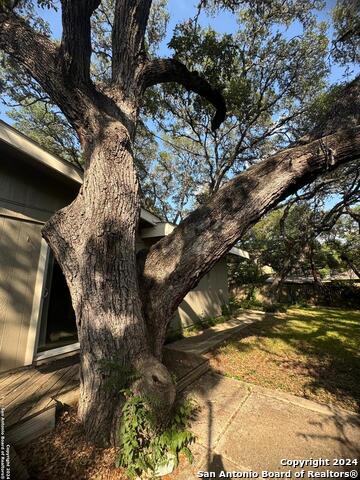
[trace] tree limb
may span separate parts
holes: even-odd
[[[152,332],[156,332],[153,349],[159,356],[165,336],[167,323],[184,297],[212,267],[216,262],[226,254],[239,238],[266,213],[287,197],[313,181],[322,172],[331,171],[343,163],[359,160],[360,155],[360,76],[344,87],[342,93],[329,111],[325,121],[310,133],[306,140],[302,137],[301,142],[254,165],[228,182],[205,204],[190,214],[169,236],[165,237],[151,247],[145,258],[139,262],[140,272],[139,279],[144,300],[145,316]]]
[[[274,155],[250,168],[230,181],[211,198],[209,202],[193,212],[169,235],[151,247],[144,264],[141,280],[146,315],[153,331],[157,331],[156,340],[163,341],[166,329],[166,323],[188,291],[193,288],[218,260],[224,256],[241,236],[267,212],[280,201],[315,179],[318,174],[328,169],[333,169],[343,163],[360,158],[360,127],[326,136],[323,140],[334,153],[332,164],[329,167],[327,155],[319,146],[319,140],[315,140],[306,145],[296,146]],[[155,350],[161,348],[157,343]]]
[[[114,14],[114,20],[112,32],[112,79],[115,84],[122,84],[123,88],[129,87],[128,83],[140,62],[141,64],[145,60],[144,55],[144,37],[150,11],[152,0],[116,0]]]
[[[184,86],[187,90],[195,92],[209,101],[216,109],[216,113],[212,121],[212,131],[218,129],[221,124],[225,119],[226,115],[226,106],[224,98],[219,90],[212,87],[208,81],[203,78],[196,72],[190,72],[185,65],[175,59],[158,59],[146,63],[141,73],[140,78],[141,85],[144,90],[149,87],[161,83],[175,82]]]
[[[37,81],[44,91],[48,94],[52,101],[58,105],[69,121],[77,131],[81,139],[82,119],[86,116],[87,108],[84,95],[74,89],[68,78],[64,78],[62,70],[59,64],[59,49],[56,44],[44,35],[36,31],[22,18],[7,8],[2,6],[0,9],[0,49],[16,61]]]
[[[360,214],[358,214],[348,206],[345,209],[347,214],[354,220],[359,224],[359,234],[360,232]]]
[[[0,10],[0,49],[23,65],[32,77],[48,92],[53,94],[59,82],[57,78],[60,73],[56,65],[56,59],[58,52],[56,45],[45,36],[35,31],[19,16],[9,10],[9,9],[1,5]],[[23,40],[20,43],[19,39]]]
[[[87,84],[90,80],[91,37],[91,28],[90,19],[93,12],[99,5],[102,0],[61,0],[62,10],[62,20],[63,30],[60,50],[62,58],[63,70],[63,74],[71,78],[74,83],[83,82]]]

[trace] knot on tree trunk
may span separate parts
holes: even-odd
[[[144,399],[155,415],[159,425],[166,424],[168,420],[175,401],[176,393],[175,385],[171,376],[167,368],[158,360],[152,356],[148,356],[138,360],[135,365],[138,377],[131,390],[137,395]]]

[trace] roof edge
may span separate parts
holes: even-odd
[[[16,129],[2,120],[0,120],[0,140],[28,156],[39,163],[79,184],[82,184],[82,171],[71,163],[56,155],[51,153],[45,149],[36,142],[20,132]]]
[[[53,171],[68,178],[76,183],[80,186],[83,181],[83,172],[77,167],[66,160],[46,150],[42,146],[7,123],[0,119],[0,142],[5,143],[31,158],[34,162],[38,162]],[[141,207],[141,218],[151,225],[155,226],[157,223],[162,222],[160,218]]]

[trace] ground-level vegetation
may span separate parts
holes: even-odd
[[[292,306],[284,312],[266,313],[262,320],[249,325],[216,348],[208,353],[211,368],[223,375],[272,389],[280,390],[319,402],[356,412],[360,411],[360,386],[358,382],[360,371],[360,356],[358,348],[360,340],[360,310],[317,307],[300,308]],[[76,415],[76,408],[67,408],[59,417],[55,430],[19,451],[19,455],[31,474],[39,480],[61,477],[62,472],[66,472],[66,478],[72,479],[85,478],[91,480],[129,479],[127,468],[117,468],[115,460],[119,457],[120,450],[115,448],[98,448],[86,439],[84,431]],[[183,337],[196,335],[207,329],[236,317],[238,313],[246,313],[246,309],[240,308],[237,300],[233,299],[223,309],[223,316],[205,319],[183,332]],[[137,448],[131,450],[131,457],[138,461],[146,454]],[[183,465],[187,464],[186,456],[180,453],[179,458]],[[179,470],[175,470],[173,474],[161,478],[175,478]],[[131,428],[140,424],[137,415],[135,424],[131,419]],[[130,432],[136,442],[139,434]]]
[[[341,308],[357,310],[360,309],[360,280],[341,280],[325,282],[319,285],[314,282],[291,282],[285,281],[277,291],[275,302],[271,295],[272,291],[272,285],[268,282],[243,284],[233,289],[233,293],[236,297],[236,306],[243,308],[252,308],[267,311],[285,310],[288,307],[296,305],[300,307],[316,306]]]
[[[291,308],[285,313],[269,314],[262,321],[252,324],[217,348],[209,354],[212,368],[221,373],[243,381],[287,392],[319,402],[330,404],[356,412],[360,411],[360,385],[358,380],[360,372],[360,356],[358,347],[360,342],[360,311],[318,307],[316,308]]]

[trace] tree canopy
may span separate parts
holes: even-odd
[[[231,178],[255,162],[280,148],[285,148],[318,123],[320,114],[327,115],[327,109],[341,89],[329,85],[328,77],[332,63],[337,62],[350,67],[358,60],[357,21],[356,1],[338,2],[332,11],[334,34],[332,40],[329,33],[330,22],[320,21],[316,15],[325,5],[319,0],[303,2],[200,2],[192,17],[177,24],[171,37],[167,31],[169,14],[165,0],[158,0],[152,4],[146,36],[146,48],[150,56],[155,56],[169,37],[168,47],[178,59],[210,81],[211,85],[220,89],[226,101],[228,113],[226,120],[216,132],[211,129],[212,110],[206,100],[174,83],[154,87],[146,92],[142,108],[141,124],[138,126],[135,147],[136,158],[144,196],[144,205],[159,214],[167,221],[177,223]],[[82,162],[80,147],[76,133],[63,114],[34,79],[6,54],[2,53],[0,80],[4,100],[15,126],[48,149],[80,166]],[[101,3],[92,16],[92,52],[91,75],[94,82],[109,83],[111,76],[111,33],[114,15],[114,0],[106,0]],[[51,26],[41,18],[41,9],[56,9],[56,3],[46,0],[35,7],[34,2],[18,2],[19,12],[27,17],[36,30],[50,36]],[[232,32],[219,34],[211,24],[211,19],[222,9],[229,9],[236,20],[237,28]],[[200,21],[203,17],[210,20],[206,26]]]

